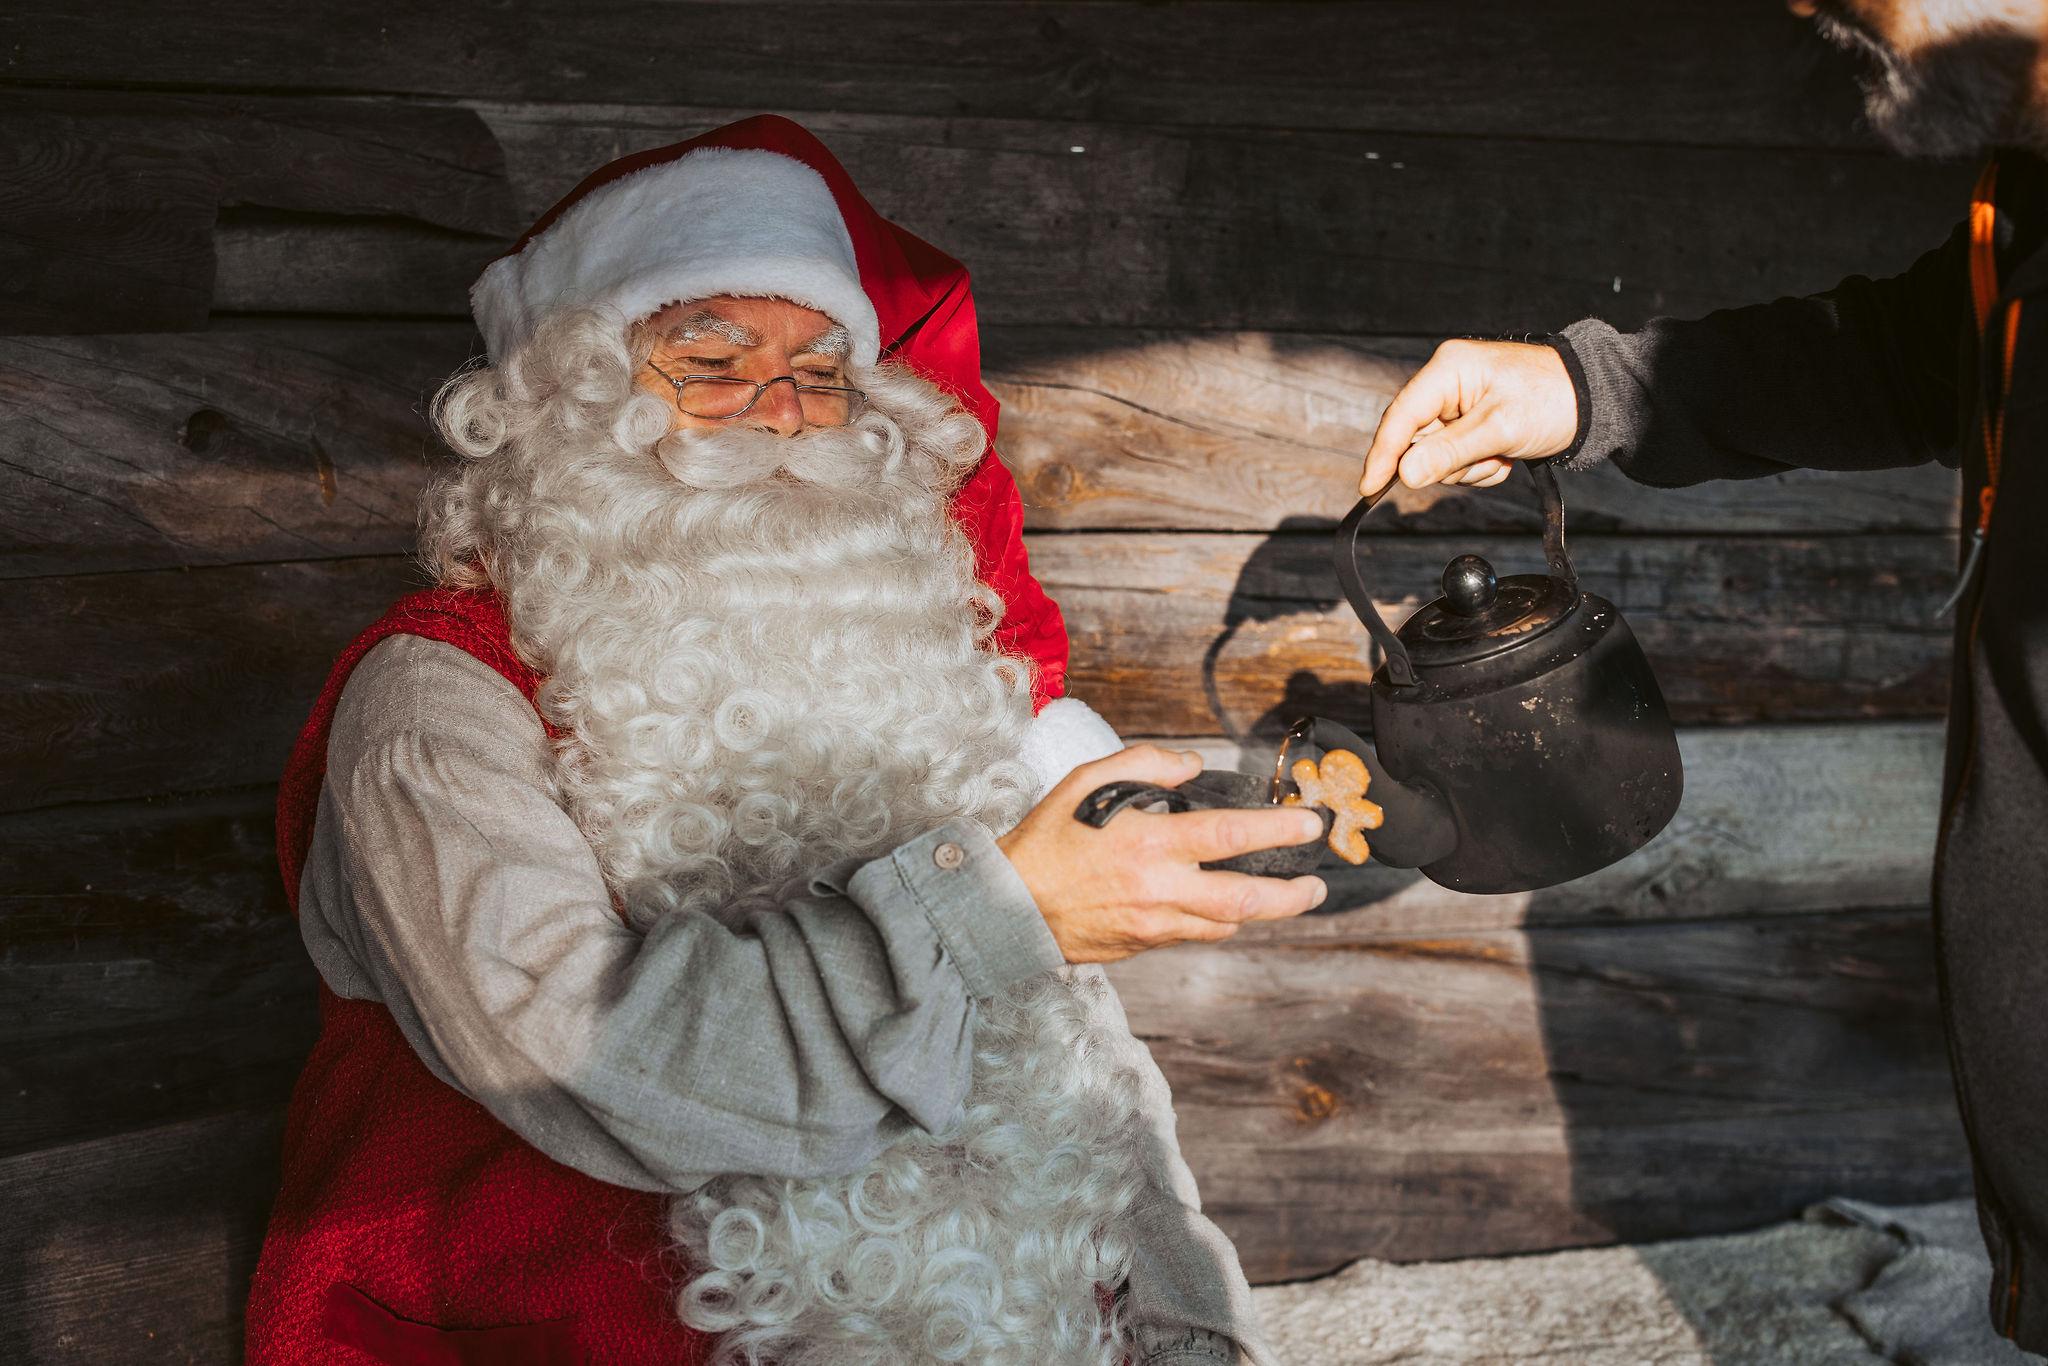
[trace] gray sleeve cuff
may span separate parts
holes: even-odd
[[[1580,420],[1573,445],[1554,459],[1557,467],[1572,471],[1588,469],[1609,459],[1618,451],[1630,447],[1643,426],[1642,396],[1626,358],[1633,339],[1598,319],[1588,318],[1572,324],[1545,341],[1558,351],[1572,379]]]
[[[1027,977],[1058,968],[1065,960],[1027,886],[984,825],[963,817],[947,823],[862,866],[847,883],[847,895],[869,909],[907,895],[923,910],[944,948],[957,965],[972,997],[986,998]]]
[[[1220,1363],[1233,1364],[1240,1361],[1240,1351],[1231,1339],[1215,1331],[1194,1327],[1180,1327],[1163,1330],[1152,1325],[1137,1324],[1138,1353],[1133,1358],[1134,1366],[1216,1366]]]

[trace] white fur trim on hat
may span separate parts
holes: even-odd
[[[1068,696],[1047,702],[1027,730],[1019,756],[1039,778],[1041,797],[1077,766],[1123,749],[1123,743],[1111,726],[1083,701]]]
[[[493,358],[502,362],[554,310],[569,305],[610,305],[635,322],[671,303],[724,295],[783,298],[823,312],[849,331],[854,365],[872,365],[879,353],[878,317],[860,282],[853,243],[828,185],[816,170],[786,155],[757,149],[703,148],[598,186],[565,211],[515,255],[503,256],[488,266],[471,289],[472,309]]]

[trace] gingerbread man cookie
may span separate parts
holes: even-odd
[[[1333,812],[1334,822],[1327,840],[1329,848],[1348,863],[1362,866],[1371,852],[1362,831],[1381,827],[1384,814],[1381,806],[1364,798],[1371,776],[1358,755],[1342,750],[1327,751],[1320,763],[1306,758],[1293,762],[1289,773],[1299,792],[1283,797],[1283,805],[1321,806]]]

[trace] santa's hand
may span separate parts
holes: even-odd
[[[1321,903],[1327,892],[1322,880],[1312,875],[1285,880],[1199,868],[1199,864],[1263,849],[1299,844],[1323,835],[1321,816],[1299,808],[1223,809],[1164,814],[1127,810],[1099,829],[1075,819],[1075,810],[1089,793],[1107,783],[1125,780],[1175,787],[1201,770],[1200,755],[1143,744],[1077,767],[998,842],[1032,894],[1067,962],[1112,962],[1143,951],[1185,941],[1226,939],[1248,920],[1292,917]]]
[[[1454,340],[1443,343],[1394,398],[1383,414],[1366,459],[1359,493],[1370,497],[1398,476],[1411,489],[1438,483],[1488,487],[1508,477],[1512,460],[1549,457],[1568,448],[1578,429],[1577,399],[1559,351],[1542,344]]]

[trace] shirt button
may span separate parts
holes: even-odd
[[[964,850],[957,843],[946,842],[937,846],[933,852],[933,862],[941,869],[951,871],[961,866],[965,858]]]

